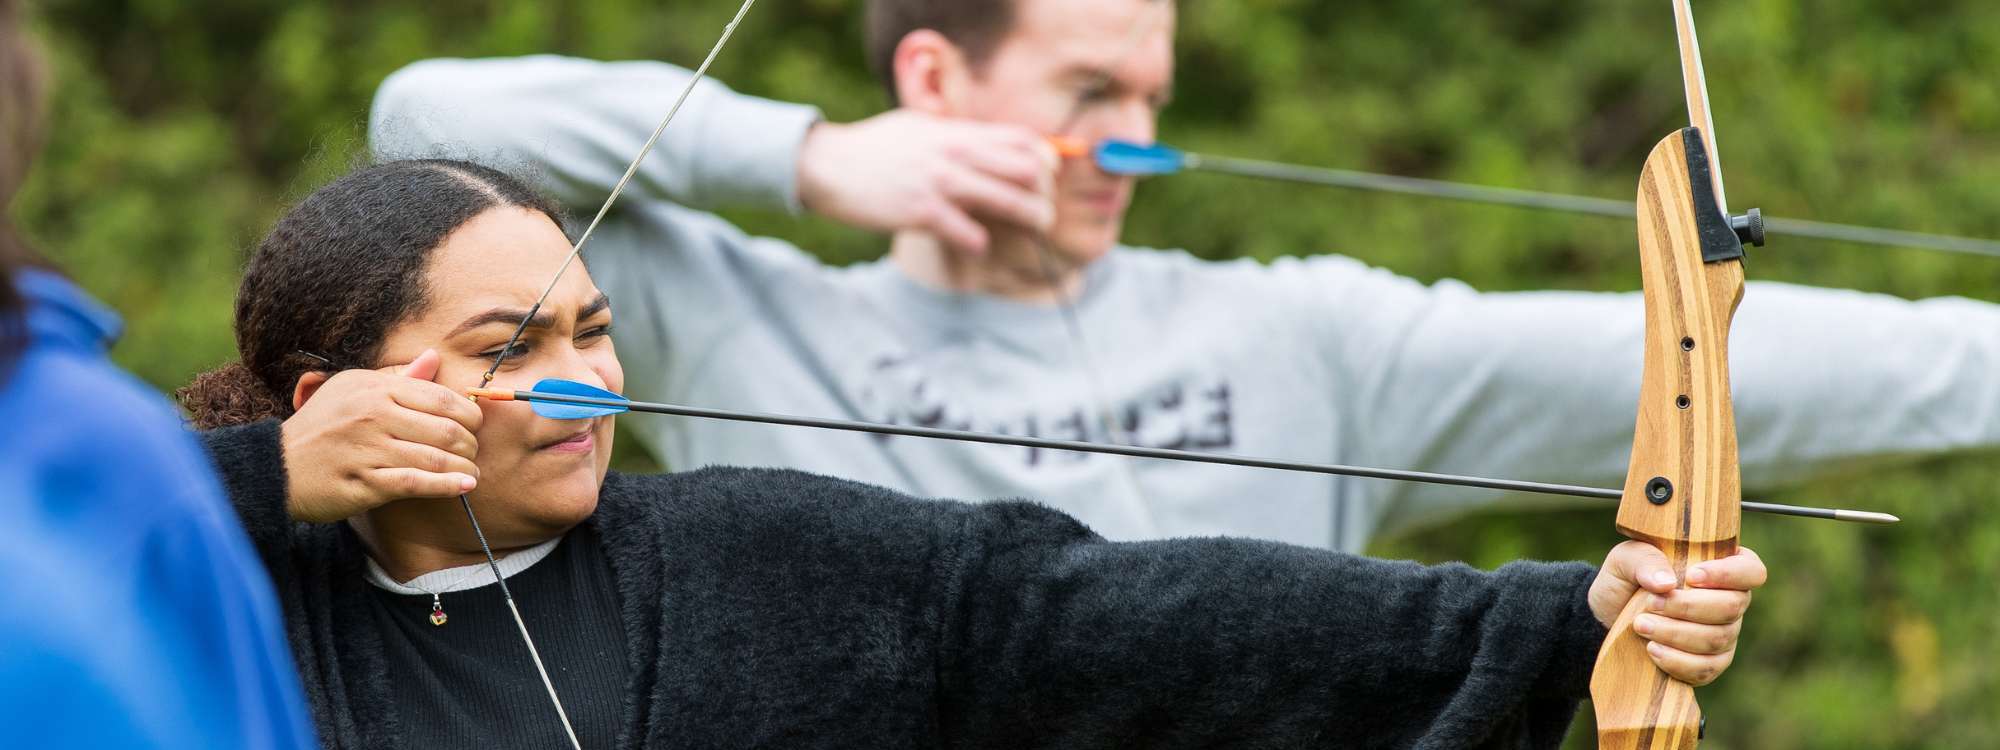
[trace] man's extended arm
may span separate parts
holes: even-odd
[[[1058,159],[1041,135],[1023,127],[895,110],[848,125],[819,121],[816,109],[737,94],[711,79],[697,87],[635,177],[633,199],[664,200],[698,209],[744,207],[811,211],[851,226],[885,233],[910,228],[934,234],[953,247],[978,253],[988,243],[988,221],[1044,229],[1053,219],[1050,181]],[[594,212],[665,113],[670,93],[684,88],[691,73],[673,65],[650,62],[604,62],[548,56],[482,60],[441,59],[415,63],[389,77],[378,92],[370,127],[375,152],[384,157],[447,156],[481,161],[533,180],[579,211]]]
[[[572,207],[595,211],[661,119],[692,73],[671,64],[651,62],[601,62],[550,56],[480,60],[440,59],[417,62],[388,77],[378,91],[370,121],[370,143],[377,155],[400,158],[442,156],[474,160],[520,174]],[[739,95],[712,79],[696,87],[628,188],[639,200],[662,199],[701,209],[741,206],[796,210],[795,151],[818,115],[814,108]]]
[[[1334,309],[1321,311],[1330,356],[1353,379],[1344,401],[1362,461],[1417,469],[1612,486],[1623,480],[1638,394],[1644,314],[1637,294],[1557,292],[1480,293],[1453,281],[1429,286],[1342,259],[1306,261],[1332,289],[1320,289]],[[1959,298],[1908,301],[1883,295],[1773,283],[1751,283],[1737,316],[1729,345],[1745,483],[1767,487],[1871,459],[1989,448],[2000,441],[2000,306]],[[1382,485],[1402,501],[1383,504],[1382,526],[1386,530],[1491,500],[1484,494],[1408,485]]]

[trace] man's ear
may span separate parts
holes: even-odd
[[[319,388],[331,378],[330,374],[317,371],[312,371],[302,374],[296,384],[292,398],[292,408],[295,413],[315,394]]]
[[[919,29],[904,36],[897,46],[892,59],[893,75],[899,106],[939,116],[957,116],[962,114],[962,105],[971,83],[971,72],[959,47],[940,33],[929,29]]]

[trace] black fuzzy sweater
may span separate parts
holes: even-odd
[[[1428,567],[1235,538],[1111,544],[1060,512],[1026,502],[966,503],[918,500],[878,487],[787,470],[712,468],[666,475],[609,475],[592,518],[615,581],[628,656],[620,747],[1100,748],[1104,747],[1556,748],[1582,696],[1603,629],[1584,603],[1592,569],[1578,564],[1513,563],[1490,573],[1455,564]],[[390,746],[398,719],[385,678],[381,635],[368,613],[363,547],[346,524],[297,524],[288,518],[277,422],[270,421],[204,434],[243,522],[271,571],[285,613],[288,635],[323,742],[333,748]]]

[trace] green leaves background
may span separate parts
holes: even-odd
[[[41,5],[39,27],[58,71],[50,145],[15,211],[37,243],[129,322],[117,360],[164,390],[233,356],[229,309],[243,254],[288,202],[361,159],[366,111],[375,84],[399,66],[424,57],[554,53],[695,63],[736,8],[733,1],[490,2],[58,0]],[[1163,122],[1163,137],[1194,150],[1625,199],[1649,145],[1684,122],[1670,13],[1665,2],[1193,0],[1182,4],[1178,101]],[[1774,500],[1880,508],[1909,519],[1891,530],[1783,519],[1748,518],[1743,538],[1770,562],[1775,580],[1759,597],[1736,669],[1702,698],[1710,713],[1710,748],[1963,748],[2000,746],[2000,522],[1990,517],[2000,472],[1989,454],[1892,467],[1858,466],[1846,477],[1776,492]],[[1774,215],[1996,237],[2000,221],[2000,4],[1970,0],[1743,0],[1697,4],[1716,120],[1733,203]],[[1127,230],[1131,243],[1184,247],[1210,258],[1341,252],[1427,280],[1454,276],[1486,289],[1636,289],[1632,228],[1622,222],[1190,176],[1144,185]],[[715,68],[719,78],[748,93],[817,104],[836,120],[865,117],[884,105],[860,55],[858,4],[820,0],[762,0]],[[1751,277],[1920,296],[1954,294],[2000,302],[2000,260],[1778,239],[1751,259]],[[1516,557],[1597,559],[1614,539],[1609,513],[1594,510],[1481,515],[1383,544],[1378,553],[1491,564]],[[838,263],[878,255],[881,239],[811,219],[732,214],[750,229],[786,236]]]

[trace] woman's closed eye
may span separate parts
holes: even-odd
[[[511,346],[505,346],[478,353],[476,357],[487,360],[500,360],[504,352],[505,361],[513,361],[525,355],[531,349],[527,340],[515,341]]]
[[[495,360],[502,356],[503,348],[505,349],[505,362],[515,361],[527,355],[532,349],[530,341],[525,337],[509,347],[500,347],[478,353],[477,357],[488,360]],[[574,340],[579,347],[586,347],[608,338],[613,328],[610,324],[588,327],[577,334]]]

